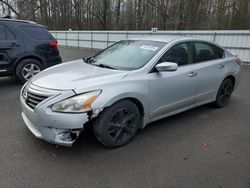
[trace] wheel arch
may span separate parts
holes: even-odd
[[[116,100],[109,101],[108,105],[105,105],[104,109],[109,107],[121,101],[126,100],[127,100],[135,104],[137,107],[139,111],[140,115],[140,123],[139,128],[142,129],[145,127],[145,114],[147,113],[146,110],[147,110],[145,106],[144,106],[142,101],[136,97],[132,96],[128,96],[128,97],[117,98]]]
[[[226,79],[230,79],[233,83],[233,86],[235,86],[235,84],[236,78],[232,75],[228,75],[223,81]]]
[[[141,119],[144,117],[145,113],[145,108],[142,102],[138,98],[133,96],[133,97],[128,96],[126,97],[119,97],[112,100],[107,103],[104,108],[110,107],[111,106],[118,102],[125,100],[127,100],[133,102],[137,107],[140,113]]]
[[[107,108],[111,106],[120,101],[124,100],[128,100],[134,103],[137,107],[139,111],[140,115],[141,123],[140,128],[143,128],[144,126],[146,114],[148,113],[148,107],[143,98],[137,95],[133,95],[132,93],[128,94],[125,94],[114,97],[110,100],[106,102],[104,106],[103,104],[103,108]]]

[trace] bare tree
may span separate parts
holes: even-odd
[[[19,19],[26,19],[35,21],[48,26],[49,29],[58,30],[63,29],[100,30],[114,29],[117,30],[148,30],[154,27],[158,27],[158,29],[167,30],[210,29],[250,29],[250,0],[133,0],[52,0],[0,0],[0,10],[2,14],[11,15]]]

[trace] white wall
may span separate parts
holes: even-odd
[[[213,30],[215,31],[158,31],[157,33],[153,33],[149,31],[50,31],[54,37],[58,40],[60,46],[65,46],[83,48],[92,48],[101,49],[105,48],[110,45],[111,45],[120,40],[134,37],[152,35],[157,35],[172,36],[177,35],[195,37],[213,41],[218,43],[226,48],[230,51],[237,54],[242,60],[246,62],[250,62],[250,30],[239,31],[235,30],[236,31],[226,30],[219,31]]]

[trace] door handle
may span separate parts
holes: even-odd
[[[11,47],[18,46],[20,46],[20,44],[18,44],[14,42],[10,44]]]
[[[219,66],[218,64],[218,68],[224,68],[225,65],[224,64],[220,64]]]
[[[196,72],[192,72],[187,76],[192,77],[197,76],[199,74]]]

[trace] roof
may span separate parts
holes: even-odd
[[[175,40],[186,39],[188,38],[186,37],[178,36],[172,35],[174,36],[168,36],[160,35],[162,36],[156,35],[158,36],[154,36],[150,35],[152,36],[144,36],[133,38],[130,39],[135,40],[146,40],[155,41],[164,42],[168,43]]]
[[[143,36],[134,38],[130,38],[130,40],[145,40],[156,41],[169,43],[170,42],[175,41],[179,40],[177,41],[184,40],[199,40],[198,38],[194,38],[181,36],[175,35],[170,36],[158,35],[153,35],[149,36]]]
[[[200,38],[184,37],[186,36],[174,35],[169,36],[163,35],[152,35],[150,36],[144,36],[133,38],[129,38],[129,40],[144,40],[153,41],[169,43],[174,42],[178,42],[195,41],[206,42],[217,46],[221,48],[225,48],[223,47],[219,44],[215,42],[207,40],[205,40]]]
[[[18,22],[27,23],[38,24],[36,22],[25,20],[12,19],[4,18],[0,18],[0,21],[7,21]]]

